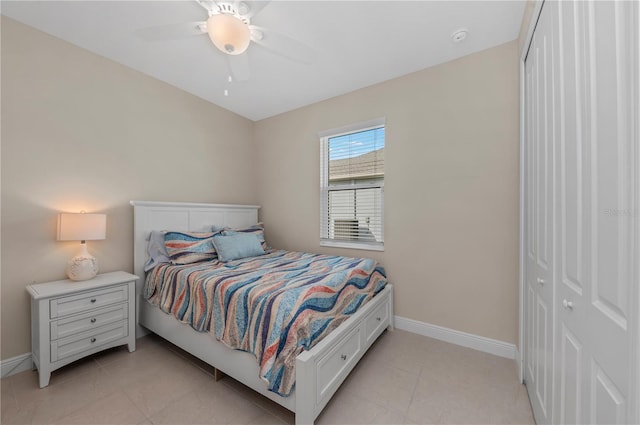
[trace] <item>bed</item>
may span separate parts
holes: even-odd
[[[297,424],[309,424],[313,422],[366,351],[385,330],[393,328],[393,300],[392,285],[387,283],[377,294],[324,337],[311,349],[303,351],[295,357],[295,387],[286,397],[268,389],[267,385],[259,376],[259,366],[253,354],[232,349],[217,340],[208,332],[199,332],[147,301],[143,293],[144,277],[137,282],[138,307],[137,312],[138,320],[137,337],[142,336],[150,331],[169,341],[294,413]],[[145,276],[144,267],[147,260],[147,247],[149,235],[155,230],[169,230],[199,232],[209,230],[213,224],[236,228],[254,225],[258,222],[258,206],[135,201],[131,201],[134,211],[134,272],[139,276]]]

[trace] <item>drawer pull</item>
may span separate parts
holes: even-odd
[[[91,320],[91,323],[95,323],[96,322],[96,318],[94,317],[95,318],[91,318],[90,322]]]
[[[347,358],[348,357],[344,354],[342,354],[341,357],[342,360],[346,360]]]
[[[90,343],[95,343],[96,342],[96,338],[94,337],[92,337],[90,341],[92,342]]]
[[[90,301],[91,303],[95,303],[96,302],[96,298],[92,298]]]
[[[381,321],[381,317],[377,316],[379,317],[376,317],[376,319],[377,321]]]

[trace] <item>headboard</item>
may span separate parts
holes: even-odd
[[[237,205],[194,203],[142,201],[129,201],[134,208],[134,273],[140,277],[136,286],[136,296],[141,293],[145,275],[144,268],[147,258],[147,246],[151,230],[204,231],[210,231],[213,225],[233,227],[242,227],[257,224],[259,206],[253,205]]]

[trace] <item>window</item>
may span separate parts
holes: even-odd
[[[321,211],[321,229],[320,244],[326,246],[379,250],[383,250],[384,244],[383,226],[384,196],[384,163],[385,135],[384,118],[372,121],[325,132],[320,134],[321,148],[321,197],[320,201]]]

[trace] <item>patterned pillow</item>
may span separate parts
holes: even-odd
[[[256,235],[264,250],[267,251],[269,248],[265,240],[264,231],[264,227],[262,222],[261,222],[251,226],[245,228],[231,229],[227,229],[222,232],[223,235],[226,236],[237,234],[239,233],[254,234]]]
[[[218,232],[187,232],[167,231],[164,238],[166,249],[172,264],[187,264],[216,259],[217,254],[211,238]]]

